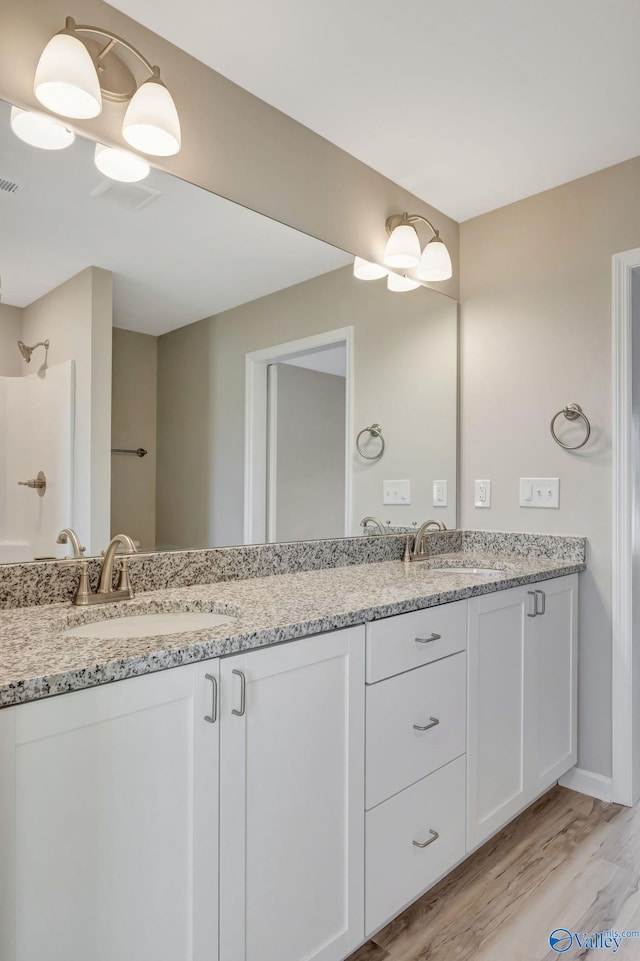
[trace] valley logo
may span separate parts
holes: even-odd
[[[625,931],[609,930],[602,932],[586,933],[572,932],[564,928],[556,928],[549,936],[549,944],[552,950],[560,955],[567,952],[573,947],[581,951],[600,950],[609,950],[614,954],[618,952],[625,938],[640,938],[640,931]]]

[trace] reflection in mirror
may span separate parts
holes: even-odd
[[[432,516],[455,527],[457,420],[457,303],[425,287],[403,295],[388,292],[385,281],[364,283],[354,278],[351,255],[154,169],[142,184],[125,184],[105,179],[93,165],[94,144],[79,137],[67,150],[43,151],[19,141],[9,129],[9,105],[0,104],[0,226],[0,270],[3,286],[0,310],[0,562],[63,555],[55,537],[62,527],[75,527],[89,554],[100,552],[115,531],[127,531],[143,549],[177,549],[362,534],[361,518],[374,514],[393,527],[409,527]],[[20,484],[36,479],[40,470],[47,476],[46,492]],[[30,346],[49,340],[26,360],[17,342]],[[433,502],[435,481],[447,493],[437,507]]]

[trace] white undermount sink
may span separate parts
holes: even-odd
[[[67,637],[94,638],[98,639],[139,638],[168,635],[203,630],[231,622],[237,618],[216,612],[191,610],[166,612],[160,611],[153,611],[125,616],[118,616],[73,627],[62,632],[62,636]]]

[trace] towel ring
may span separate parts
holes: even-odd
[[[571,403],[555,414],[550,423],[550,428],[552,436],[558,445],[567,450],[576,450],[581,448],[586,445],[590,437],[591,431],[591,426],[588,418],[580,406],[575,403]],[[579,443],[575,445],[570,445],[566,444],[559,439],[555,431],[555,424],[557,420],[562,414],[568,421],[574,421],[580,418],[583,422],[586,430],[585,438]]]
[[[382,429],[380,425],[375,423],[370,426],[365,428],[359,432],[356,438],[356,446],[359,454],[364,458],[368,460],[378,460],[383,456],[385,448],[385,442],[382,433]],[[369,433],[371,436],[379,438],[381,443],[380,449],[377,453],[372,455],[364,452],[360,445],[360,439],[364,433]]]

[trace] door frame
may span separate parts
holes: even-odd
[[[244,491],[244,544],[264,543],[267,535],[268,417],[266,408],[267,388],[267,369],[269,365],[286,361],[317,349],[345,345],[346,355],[345,410],[345,517],[344,536],[350,536],[352,520],[352,468],[351,443],[353,422],[354,352],[354,328],[350,326],[324,332],[287,343],[278,344],[245,354],[245,468]]]
[[[633,599],[632,580],[634,563],[638,566],[640,545],[633,535],[634,515],[640,506],[640,497],[634,496],[633,459],[633,398],[632,394],[633,348],[632,276],[634,269],[640,267],[640,248],[613,255],[612,298],[613,338],[612,349],[612,800],[627,805],[633,805],[640,797],[640,651],[634,656],[633,631]]]

